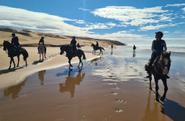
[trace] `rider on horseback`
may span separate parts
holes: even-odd
[[[154,33],[157,34],[155,36],[156,40],[153,40],[152,45],[152,49],[151,47],[152,53],[151,58],[148,64],[148,67],[151,68],[153,64],[157,61],[162,53],[162,52],[167,50],[167,48],[165,40],[162,40],[163,34],[163,33],[159,31],[159,32]],[[168,77],[170,76],[166,75],[167,78],[170,78]],[[149,77],[148,75],[147,78]]]
[[[77,50],[76,45],[77,42],[75,37],[73,37],[70,43],[70,44],[72,48],[72,54],[75,54]]]
[[[43,35],[39,41],[38,46],[38,52],[39,54],[43,52],[41,51],[43,50],[39,49],[39,46],[44,48],[44,58],[46,58],[46,48],[44,40],[44,39]]]
[[[21,48],[18,37],[14,34],[16,33],[12,33],[12,37],[11,44],[17,49],[15,50],[20,50],[20,46]]]
[[[97,40],[96,43],[96,47],[99,47],[99,44]]]

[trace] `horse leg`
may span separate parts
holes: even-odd
[[[12,62],[12,58],[10,58],[10,64],[8,69],[10,70]]]
[[[16,65],[14,60],[12,56],[13,65],[14,64],[14,69],[16,67],[15,64]]]
[[[166,94],[168,89],[167,82],[166,78],[162,79],[162,80],[164,87],[164,93],[162,97],[160,98],[161,102],[162,100],[163,102],[166,97]]]
[[[19,67],[20,56],[18,54],[17,59],[18,57],[17,67]]]
[[[39,61],[41,61],[41,54],[39,54]]]
[[[28,64],[27,63],[27,58],[25,61],[26,68]]]
[[[156,101],[159,101],[159,96],[158,89],[159,91],[158,80],[160,79],[155,78],[155,89],[156,93],[155,91],[156,95]]]
[[[149,74],[149,89],[152,90],[152,76],[153,75]]]
[[[69,63],[69,67],[73,67],[71,63],[71,57],[68,62]]]
[[[83,65],[81,58],[82,57],[78,57],[79,59],[78,69],[79,67],[80,69],[80,63],[82,67]]]

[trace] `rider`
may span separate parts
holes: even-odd
[[[159,32],[156,32],[155,35],[156,40],[153,40],[152,45],[152,49],[151,47],[152,53],[151,58],[148,65],[150,69],[152,66],[152,65],[154,62],[155,61],[158,59],[162,52],[167,50],[167,48],[165,40],[162,40],[163,34],[160,30]],[[167,74],[166,76],[169,78],[169,77]],[[149,77],[148,75],[147,77]]]
[[[99,47],[99,44],[97,40],[96,43],[96,47]]]
[[[11,43],[18,51],[20,49],[20,45],[18,37],[14,34],[16,33],[12,33],[12,38]]]
[[[72,48],[72,53],[75,53],[77,51],[76,44],[77,42],[75,37],[73,37],[70,44]]]

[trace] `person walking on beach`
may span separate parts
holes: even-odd
[[[134,44],[133,49],[134,52],[136,50],[136,46]]]
[[[148,65],[149,67],[150,68],[151,68],[153,63],[155,62],[153,61],[157,61],[157,60],[161,54],[162,52],[167,50],[167,48],[165,40],[162,39],[163,35],[164,34],[160,31],[155,33],[155,38],[157,39],[153,40],[152,45],[151,51],[152,50],[151,58]],[[168,74],[167,76],[166,74],[167,78],[169,78]],[[148,75],[147,77],[149,77]]]
[[[70,44],[72,48],[72,53],[74,54],[76,51],[77,50],[76,46],[77,40],[76,42],[76,37],[73,37],[70,43]]]
[[[111,44],[111,56],[113,53],[113,44]]]
[[[133,57],[137,56],[136,55],[135,50],[136,50],[136,46],[134,44],[133,46]]]
[[[16,33],[12,33],[12,37],[11,44],[13,44],[13,45],[18,51],[20,49],[20,45],[18,37],[14,34]]]

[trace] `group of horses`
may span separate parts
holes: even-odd
[[[19,67],[20,55],[23,55],[23,59],[25,62],[26,67],[27,65],[27,59],[29,55],[26,49],[21,47],[18,48],[13,45],[8,41],[4,41],[3,44],[3,50],[8,52],[8,57],[10,57],[10,64],[8,69],[11,69],[12,62],[14,66],[14,69],[17,67],[15,66]],[[86,59],[86,57],[84,51],[80,49],[77,49],[76,52],[72,53],[71,52],[72,48],[71,45],[61,45],[60,48],[60,52],[61,56],[65,51],[66,53],[66,55],[68,59],[69,67],[73,67],[72,66],[71,62],[72,58],[77,56],[79,59],[79,63],[78,67],[83,66],[83,64],[82,59]],[[38,45],[39,60],[43,60],[45,58],[46,52],[46,47],[42,45]],[[97,46],[93,44],[90,46],[94,48],[93,49],[92,53],[94,53],[98,50],[101,52],[98,54],[103,54],[103,52],[104,48],[99,46]],[[14,57],[17,57],[18,60],[17,65],[15,64]]]
[[[152,75],[153,75],[155,83],[155,88],[156,100],[159,101],[164,101],[165,97],[166,99],[166,95],[168,88],[167,83],[167,79],[166,75],[167,75],[170,69],[171,61],[170,57],[171,53],[169,52],[163,52],[160,56],[151,67],[145,65],[145,69],[149,75],[149,82],[150,80],[149,86],[152,91],[152,82],[151,84],[152,79]],[[19,65],[19,59],[21,54],[23,55],[23,59],[25,62],[26,67],[27,65],[28,52],[23,48],[16,49],[10,42],[6,41],[4,41],[3,44],[3,49],[8,51],[8,55],[10,58],[10,64],[9,69],[11,69],[12,61],[14,65],[14,69],[16,67],[15,64],[14,58],[16,55],[18,59],[17,68]],[[66,53],[66,57],[68,58],[69,68],[72,67],[71,61],[73,57],[77,56],[79,60],[79,62],[78,67],[83,66],[83,64],[82,59],[86,59],[86,57],[84,51],[80,49],[77,49],[75,53],[71,53],[71,46],[69,45],[61,45],[60,48],[60,52],[61,56],[65,51]],[[159,88],[158,83],[160,79],[162,80],[164,87],[164,92],[162,96],[160,98],[158,92]],[[98,50],[100,51],[100,54],[104,54],[103,53],[104,48],[102,47],[97,46],[93,44],[91,45],[93,48],[93,53]]]

